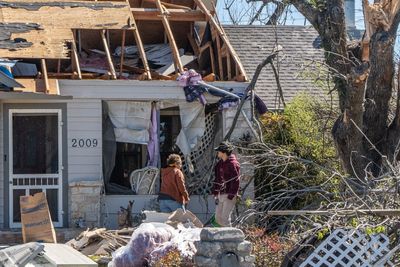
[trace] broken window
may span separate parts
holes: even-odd
[[[117,142],[116,145],[115,165],[111,175],[110,182],[129,188],[131,187],[130,184],[129,177],[132,171],[139,169],[144,168],[146,164],[147,152],[147,146],[138,144]]]

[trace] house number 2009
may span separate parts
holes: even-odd
[[[97,147],[98,145],[98,140],[96,139],[72,139],[72,147],[77,147],[81,148],[86,147]]]

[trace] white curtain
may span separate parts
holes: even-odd
[[[151,124],[151,102],[144,102],[122,101],[108,101],[109,116],[114,127],[114,131],[116,140],[118,142],[141,144],[147,145],[149,141],[149,131]]]
[[[183,102],[179,103],[180,115],[182,128],[177,138],[176,144],[184,155],[189,155],[196,146],[200,140],[204,133],[205,129],[205,107],[199,102],[193,102],[191,103]]]

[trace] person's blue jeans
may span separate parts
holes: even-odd
[[[173,212],[178,209],[181,208],[182,208],[182,204],[179,203],[179,202],[172,200],[159,200],[160,208],[161,212]]]

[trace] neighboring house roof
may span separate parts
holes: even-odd
[[[326,68],[318,66],[324,61],[324,55],[318,34],[313,28],[302,26],[260,26],[224,25],[223,27],[231,43],[238,54],[243,65],[247,73],[249,79],[251,79],[257,67],[266,57],[272,53],[276,45],[283,46],[283,51],[279,55],[275,61],[275,65],[278,71],[285,101],[287,103],[300,92],[305,91],[310,93],[319,97],[326,97],[328,93],[315,83],[318,76],[322,79],[326,78]],[[269,109],[282,109],[283,105],[280,101],[275,78],[271,66],[267,65],[263,70],[257,82],[256,87],[257,94],[262,98],[267,105]]]

